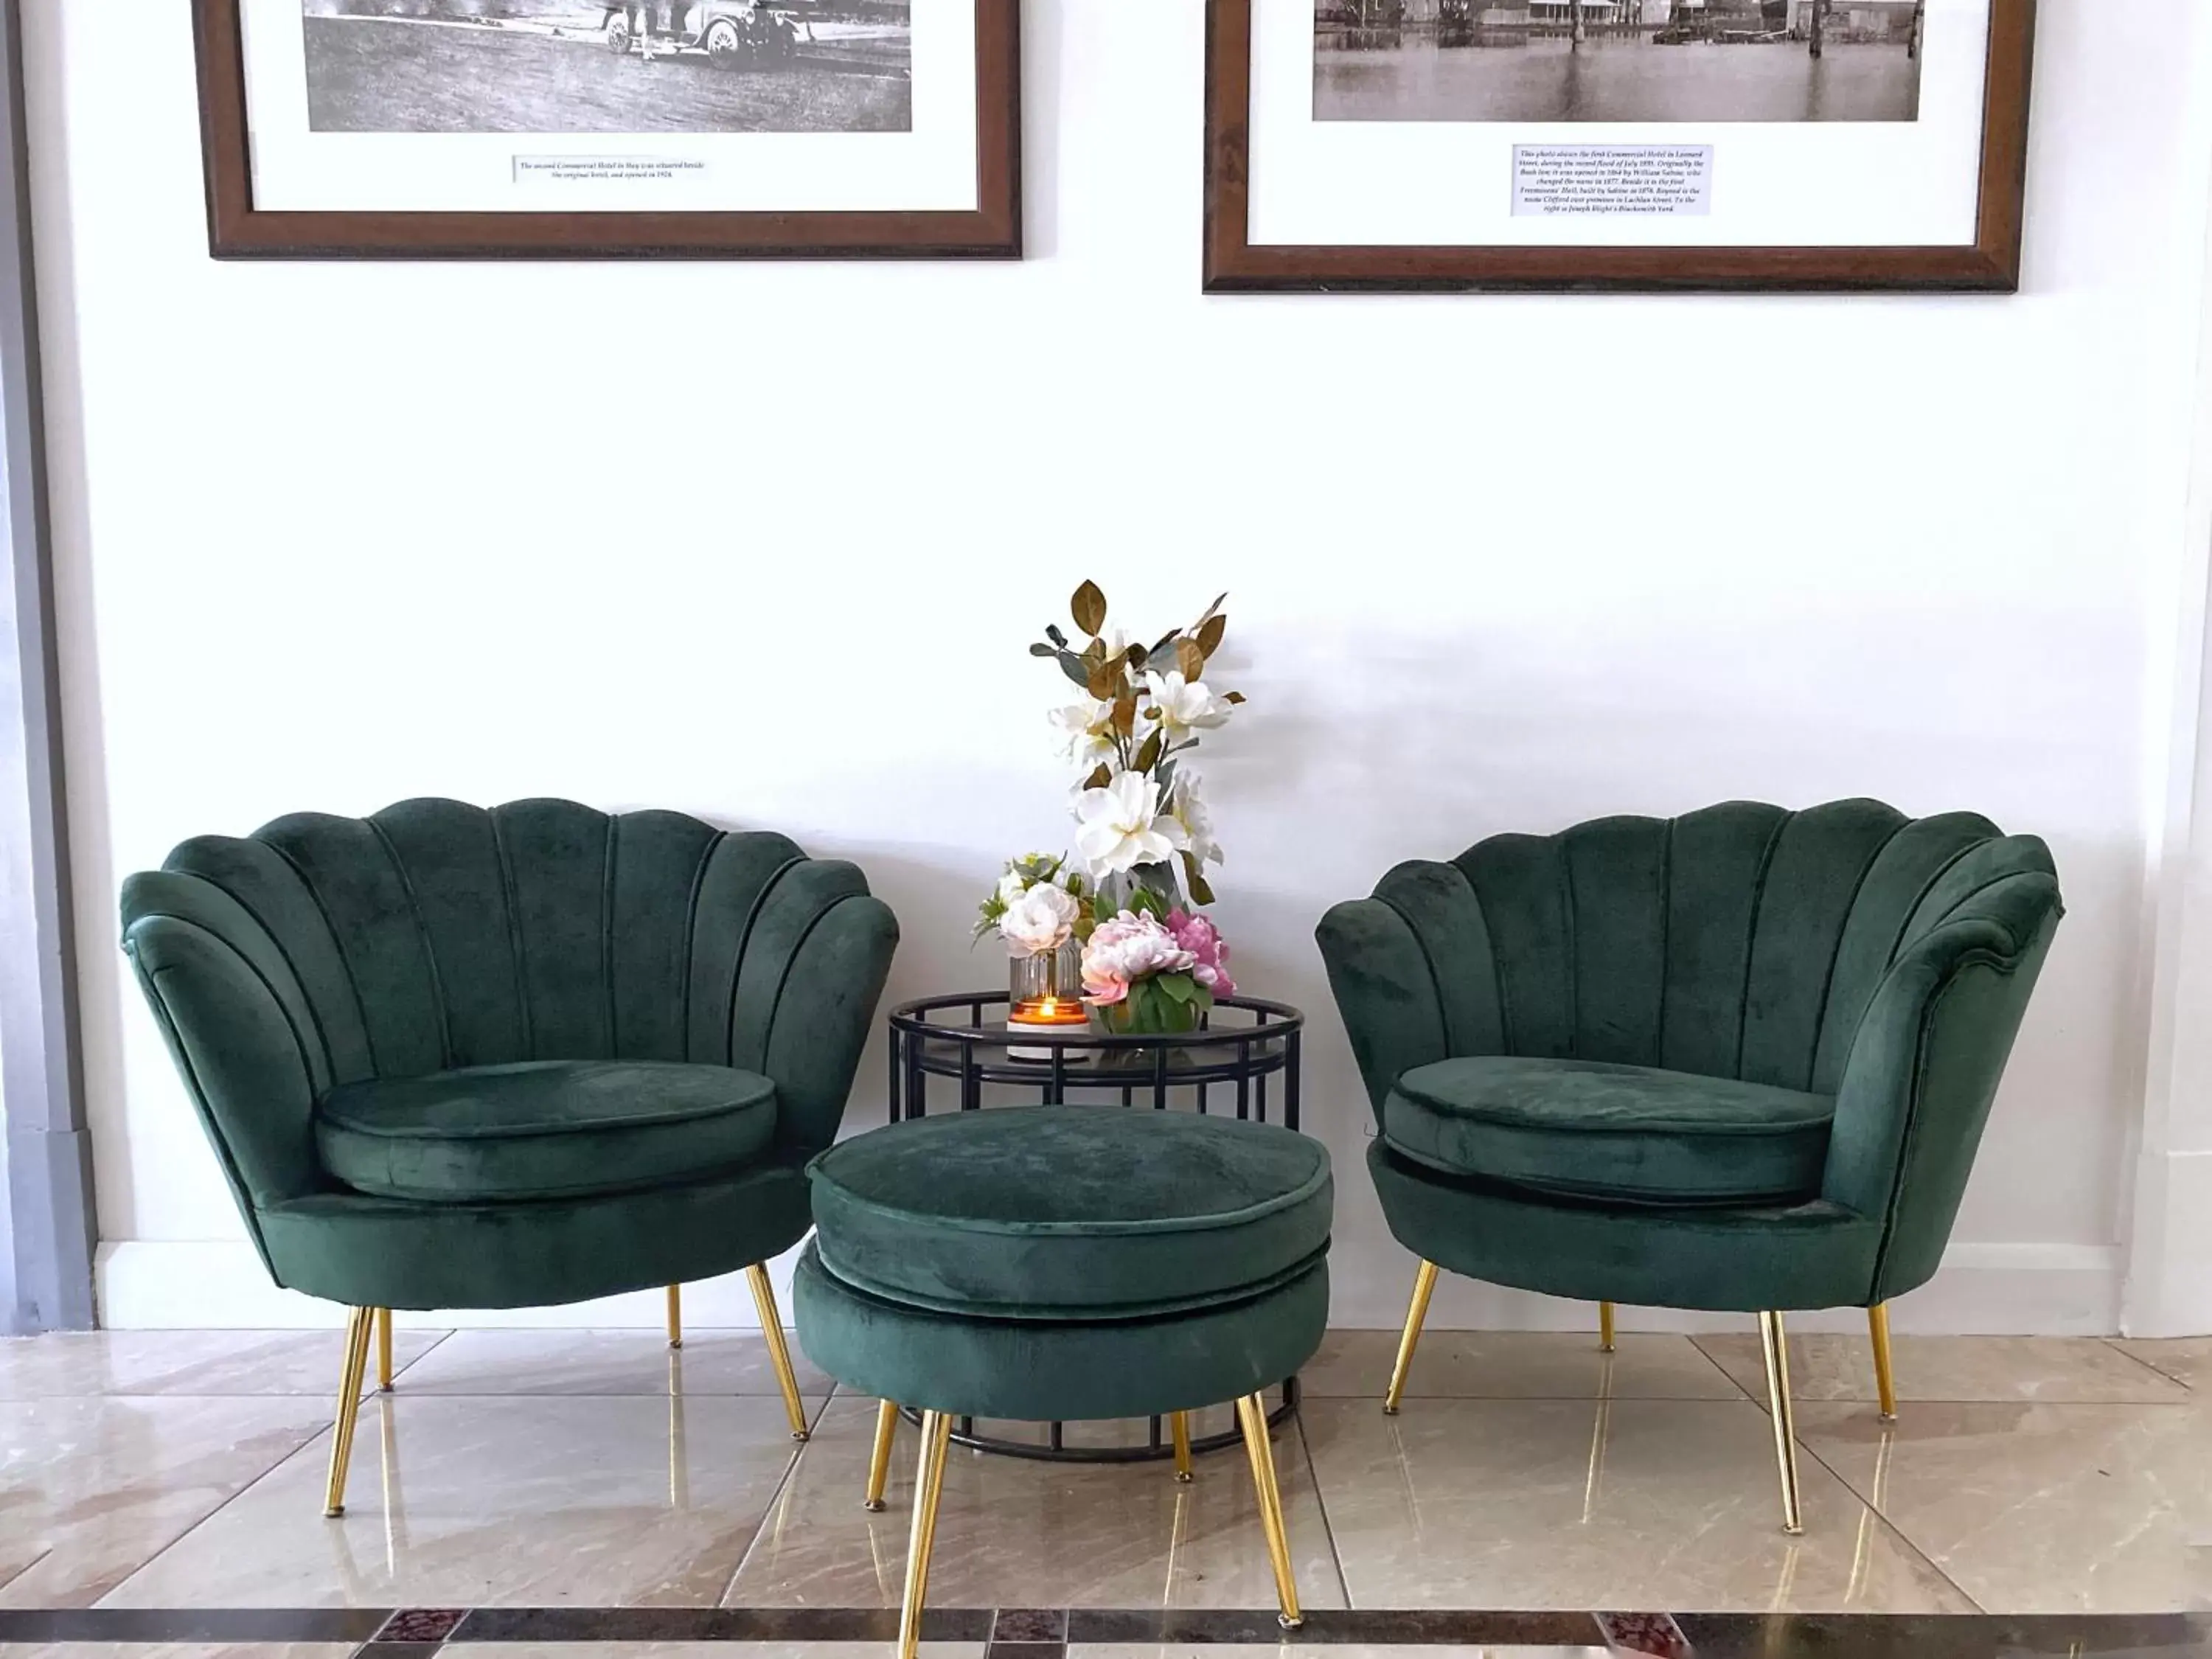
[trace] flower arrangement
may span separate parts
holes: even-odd
[[[1225,970],[1228,947],[1210,920],[1180,908],[1159,915],[1153,895],[1140,890],[1133,900],[1134,907],[1097,920],[1081,957],[1085,1000],[1103,1012],[1109,1030],[1170,1032],[1192,1030],[1218,995],[1234,995],[1235,987]]]
[[[1008,861],[995,889],[981,906],[973,937],[978,940],[995,930],[1006,944],[1010,957],[1040,955],[1059,950],[1075,936],[1091,892],[1083,873],[1068,868],[1065,856],[1034,854]]]
[[[1085,1000],[1110,1031],[1178,1032],[1194,1029],[1216,997],[1235,994],[1225,967],[1229,947],[1197,908],[1214,902],[1205,867],[1224,861],[1188,756],[1245,701],[1239,693],[1217,694],[1204,678],[1228,626],[1221,596],[1187,629],[1175,629],[1146,647],[1109,625],[1107,600],[1097,585],[1086,580],[1071,599],[1071,618],[1085,641],[1079,648],[1057,625],[1030,653],[1054,661],[1085,697],[1053,713],[1069,757],[1086,769],[1075,790],[1076,846],[1093,884],[1089,915],[1076,920]]]
[[[1030,646],[1031,655],[1054,660],[1085,697],[1053,713],[1071,758],[1087,769],[1076,793],[1077,848],[1100,890],[1120,902],[1141,887],[1164,901],[1163,911],[1180,907],[1185,883],[1193,904],[1212,902],[1204,866],[1224,858],[1200,793],[1200,780],[1184,758],[1200,745],[1200,733],[1221,728],[1244,699],[1239,693],[1216,694],[1204,676],[1226,632],[1224,594],[1188,629],[1174,629],[1148,647],[1109,627],[1107,600],[1097,585],[1086,580],[1071,599],[1071,617],[1086,642],[1079,649],[1057,625],[1047,627],[1045,641]]]

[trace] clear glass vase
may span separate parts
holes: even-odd
[[[1009,957],[1008,1030],[1044,1035],[1079,1036],[1089,1024],[1089,1011],[1083,1000],[1080,945],[1072,938],[1054,951]],[[1050,1048],[1014,1047],[1008,1051],[1014,1059],[1050,1060]]]

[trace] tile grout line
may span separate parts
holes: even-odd
[[[1719,1372],[1737,1392],[1741,1397],[1751,1400],[1754,1405],[1761,1403],[1754,1395],[1705,1347],[1697,1334],[1685,1334],[1685,1339],[1695,1351]]]
[[[1309,1481],[1311,1485],[1345,1607],[1348,1610],[1354,1607],[1340,1552],[1335,1536],[1318,1469],[1308,1437],[1302,1395],[1298,1409],[1292,1413]]]
[[[2183,1389],[2193,1397],[2198,1391],[2186,1381],[2120,1346],[2121,1341],[2130,1339],[2104,1337],[2096,1339],[2114,1352],[2149,1371],[2153,1374]]]
[[[823,1398],[821,1408],[811,1421],[808,1439],[793,1446],[784,1472],[730,1574],[714,1603],[717,1608],[727,1604],[738,1580],[752,1557],[791,1486],[805,1456],[815,1443],[813,1438],[837,1393],[838,1385],[833,1382],[830,1393]]]
[[[1892,1534],[1942,1583],[1951,1588],[1976,1613],[1987,1616],[1990,1611],[1935,1561],[1900,1523],[1860,1492],[1855,1484],[1800,1435],[1795,1438],[1798,1449],[1828,1474],[1869,1513],[1881,1528]]]
[[[102,1591],[93,1605],[103,1607],[108,1597],[118,1592],[169,1552],[293,1461],[300,1454],[332,1431],[334,1425],[319,1427],[228,1496],[189,1522]]]

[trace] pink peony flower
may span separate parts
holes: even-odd
[[[1225,967],[1230,949],[1212,922],[1203,915],[1178,909],[1170,912],[1166,926],[1176,944],[1194,958],[1191,971],[1197,982],[1218,997],[1234,996],[1237,988]]]
[[[1097,1006],[1123,1002],[1132,984],[1158,974],[1194,970],[1196,960],[1156,918],[1125,911],[1097,926],[1084,951],[1082,970],[1086,1000]]]

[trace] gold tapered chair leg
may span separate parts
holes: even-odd
[[[669,1285],[665,1292],[665,1319],[668,1347],[680,1350],[683,1342],[681,1285]]]
[[[938,1508],[941,1498],[951,1422],[948,1413],[925,1410],[922,1415],[921,1439],[898,1643],[898,1659],[915,1659],[919,1642]]]
[[[1419,1340],[1438,1272],[1435,1264],[1424,1260],[1418,1272],[1408,1313],[1382,1407],[1386,1414],[1398,1414],[1413,1351]]]
[[[1880,1402],[1880,1419],[1886,1423],[1897,1421],[1897,1407],[1887,1307],[1886,1303],[1869,1308],[1868,1314]]]
[[[1599,1305],[1600,1321],[1601,1351],[1607,1353],[1616,1352],[1614,1304],[1608,1301],[1601,1301]]]
[[[388,1393],[392,1390],[394,1373],[392,1310],[387,1307],[376,1310],[377,1371],[379,1390]]]
[[[1291,1562],[1281,1499],[1274,1468],[1264,1396],[1255,1394],[1242,1397],[1236,1405],[1253,1473],[1258,1500],[1279,1601],[1279,1624],[1285,1629],[1297,1629],[1304,1624]]]
[[[809,1426],[798,1387],[786,1337],[777,1309],[773,1286],[763,1263],[747,1268],[747,1277],[787,1409],[793,1439],[805,1443],[809,1437]]]
[[[1763,1312],[1759,1315],[1771,1420],[1781,1487],[1785,1534],[1796,1536],[1803,1531],[1800,1506],[1793,1413],[1784,1316],[1780,1312]]]
[[[325,1514],[328,1518],[342,1516],[356,1416],[368,1361],[375,1310],[365,1307],[350,1310],[330,1460]]]
[[[1194,1478],[1191,1446],[1188,1413],[1179,1411],[1171,1414],[1171,1431],[1174,1449],[1176,1481],[1183,1483],[1192,1482]]]
[[[880,1404],[863,1507],[872,1512],[882,1512],[885,1508],[884,1498],[899,1412],[896,1403],[886,1399]]]

